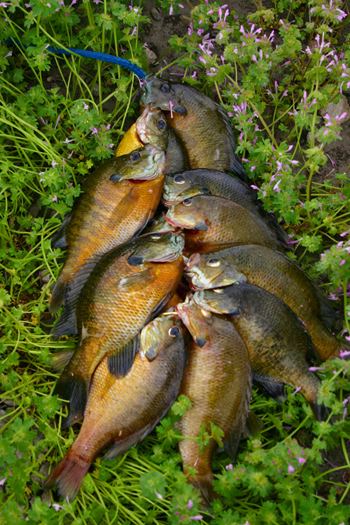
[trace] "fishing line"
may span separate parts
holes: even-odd
[[[72,48],[63,49],[59,49],[49,46],[45,48],[51,53],[69,55],[75,54],[82,57],[99,60],[110,63],[118,65],[127,69],[134,73],[140,80],[146,77],[146,73],[139,67],[131,62],[129,60],[114,56],[109,54],[91,51]],[[37,47],[34,45],[28,46],[20,43],[17,39],[7,38],[6,43],[26,49],[28,47]]]

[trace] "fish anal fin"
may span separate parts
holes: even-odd
[[[138,335],[122,347],[118,349],[115,353],[107,357],[107,364],[109,372],[114,376],[118,378],[125,377],[131,369],[137,352],[139,348],[139,335]]]
[[[309,401],[310,406],[313,412],[314,416],[317,421],[327,421],[328,418],[330,414],[330,409],[326,407],[322,404],[314,403]]]
[[[68,366],[61,375],[55,387],[53,394],[58,394],[63,399],[70,401],[70,407],[69,414],[61,427],[66,428],[77,422],[83,418],[85,408],[87,400],[89,387],[90,383],[90,379],[87,380],[76,373],[71,373]]]
[[[74,353],[74,350],[67,350],[65,351],[60,352],[53,354],[51,354],[50,357],[51,359],[50,364],[53,369],[58,372],[62,372],[64,369],[68,364],[72,357]]]
[[[241,432],[236,428],[232,430],[226,438],[224,444],[224,448],[226,452],[235,463],[236,459],[236,458],[239,445],[241,437]]]
[[[113,459],[122,453],[127,451],[130,448],[135,445],[142,440],[151,432],[155,425],[149,424],[144,427],[138,431],[131,435],[130,435],[124,439],[121,439],[115,442],[111,449],[104,455],[104,459],[108,460]]]

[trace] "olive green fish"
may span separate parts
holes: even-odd
[[[214,288],[230,285],[236,282],[244,282],[261,287],[284,301],[303,322],[311,337],[322,360],[324,361],[339,354],[341,348],[347,347],[328,331],[333,328],[337,315],[322,292],[301,268],[298,264],[284,254],[262,246],[252,245],[237,246],[206,255],[193,254],[185,265],[185,274],[191,281],[191,287],[195,290]]]
[[[92,374],[103,358],[107,356],[107,362],[110,373],[118,377],[124,377],[131,368],[138,345],[138,336],[143,326],[156,315],[170,299],[175,292],[181,279],[183,268],[182,250],[184,243],[182,235],[165,234],[145,235],[116,248],[104,256],[91,273],[80,295],[77,308],[67,309],[64,313],[64,318],[67,325],[77,326],[79,335],[79,343],[72,358],[61,375],[56,385],[55,393],[70,401],[70,412],[66,422],[67,426],[79,420],[83,415]]]
[[[194,293],[194,300],[198,306],[214,313],[231,314],[232,321],[248,348],[254,380],[262,386],[275,398],[279,398],[283,393],[283,385],[286,384],[294,387],[300,391],[309,403],[317,420],[327,419],[328,411],[324,406],[317,403],[320,380],[309,368],[309,362],[319,363],[320,359],[311,338],[301,322],[289,307],[280,299],[261,288],[245,283],[241,283],[224,288],[203,291]]]
[[[243,167],[235,153],[235,145],[232,127],[226,110],[203,93],[186,84],[173,83],[149,74],[143,81],[141,103],[146,104],[152,103],[166,112],[166,118],[180,138],[188,153],[191,169],[204,168],[222,171],[229,171],[246,182],[247,177]]]
[[[232,323],[220,316],[214,314],[204,315],[200,308],[191,300],[181,304],[177,305],[176,310],[189,330],[194,340],[191,344],[189,362],[186,368],[181,392],[191,400],[191,407],[176,425],[183,437],[191,439],[178,442],[183,462],[183,468],[188,477],[188,481],[201,490],[203,500],[208,505],[215,496],[213,489],[213,475],[211,463],[213,453],[217,445],[213,438],[200,454],[200,444],[193,438],[198,438],[204,423],[209,431],[211,421],[224,432],[224,448],[234,461],[241,436],[245,430],[251,396],[252,378],[249,355],[245,344]],[[195,469],[196,473],[189,474],[189,469]]]
[[[186,239],[186,252],[191,253],[197,252],[201,253],[210,252],[236,245],[245,244],[254,244],[265,245],[274,249],[282,249],[284,245],[277,234],[269,229],[262,219],[252,214],[245,208],[233,202],[215,196],[197,196],[186,200],[170,208],[164,218],[172,225],[191,230],[185,231]]]
[[[129,373],[124,377],[118,379],[109,372],[106,358],[99,364],[93,376],[84,416],[84,420],[77,439],[67,454],[50,475],[44,485],[46,489],[56,484],[61,497],[70,502],[74,499],[92,462],[105,448],[112,444],[113,446],[105,456],[106,459],[114,458],[145,438],[169,409],[178,395],[182,381],[186,358],[187,331],[175,316],[163,316],[153,321],[157,326],[157,330],[153,330],[149,341],[150,330],[146,331],[141,348],[147,358],[141,352],[136,355],[135,361]]]
[[[254,190],[242,181],[226,173],[215,170],[202,169],[198,169],[175,174],[168,174],[165,171],[165,180],[162,200],[166,206],[171,206],[192,197],[200,195],[211,195],[229,200],[244,207],[251,213],[262,219],[269,228],[276,233],[281,242],[286,243],[288,239],[287,235],[283,229],[278,223],[274,215],[265,211]]]

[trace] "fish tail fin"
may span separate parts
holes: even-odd
[[[50,365],[52,369],[58,372],[62,372],[68,364],[72,357],[73,357],[74,351],[75,350],[66,350],[68,351],[64,351],[53,354],[50,355]]]
[[[261,431],[263,429],[264,425],[261,419],[253,413],[249,411],[246,421],[245,428],[244,432],[247,437],[258,435]]]
[[[188,481],[196,488],[200,490],[201,495],[203,503],[204,503],[205,507],[209,508],[214,499],[219,499],[218,495],[215,491],[213,485],[213,475],[211,472],[205,475],[197,476],[188,476]]]
[[[45,481],[43,485],[44,489],[49,489],[55,484],[58,488],[60,496],[68,502],[73,501],[77,494],[81,486],[83,480],[91,464],[83,460],[79,457],[75,455],[71,448],[68,453],[55,468]]]
[[[330,413],[330,409],[321,404],[310,402],[309,403],[311,408],[313,412],[314,416],[317,421],[327,421],[331,412]]]
[[[66,284],[63,276],[61,271],[61,274],[59,275],[52,292],[49,305],[49,309],[50,313],[56,313],[59,309],[62,304],[64,295],[65,284]]]
[[[75,373],[71,374],[68,367],[61,375],[55,387],[53,394],[58,394],[63,399],[70,401],[70,409],[69,414],[62,426],[64,428],[66,428],[77,422],[83,418],[85,408],[87,401],[90,382],[90,378],[87,380],[79,374]]]

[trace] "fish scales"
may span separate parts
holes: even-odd
[[[333,336],[326,326],[333,327],[338,317],[321,291],[303,270],[291,259],[287,255],[262,246],[247,245],[234,247],[216,252],[210,255],[194,256],[187,263],[185,271],[189,276],[195,289],[216,288],[233,284],[239,276],[233,275],[235,271],[244,275],[248,283],[262,288],[273,294],[285,302],[304,323],[317,349],[322,361],[338,355],[344,344]],[[214,261],[211,267],[210,260]]]
[[[164,218],[173,225],[198,231],[189,232],[185,230],[186,241],[185,248],[188,253],[197,252],[201,253],[210,252],[240,244],[254,244],[265,245],[274,249],[282,249],[283,245],[258,217],[252,215],[248,210],[233,202],[218,197],[208,196],[196,196],[170,208]]]
[[[164,317],[158,325],[158,340],[153,340],[156,350],[156,358],[150,361],[139,353],[135,358],[134,364],[127,376],[118,379],[109,373],[106,357],[98,366],[93,377],[84,416],[84,420],[77,439],[66,456],[50,475],[45,484],[47,489],[57,483],[61,496],[70,501],[76,496],[84,476],[95,458],[110,444],[114,445],[105,457],[112,458],[127,450],[148,435],[157,423],[166,413],[178,395],[183,375],[186,357],[185,329],[180,326],[179,322]],[[168,336],[169,329],[175,323],[177,330],[177,335]]]
[[[197,438],[204,423],[210,430],[210,421],[223,430],[226,449],[234,459],[236,454],[241,434],[244,430],[249,409],[252,385],[252,378],[248,351],[242,339],[232,324],[224,318],[214,314],[208,318],[204,316],[196,305],[191,302],[178,305],[176,309],[195,340],[191,342],[189,362],[186,368],[181,392],[191,400],[191,407],[176,425],[182,436],[188,438]],[[213,477],[211,462],[213,453],[217,445],[211,438],[209,443],[200,455],[200,445],[194,440],[184,440],[179,442],[179,447],[183,461],[184,471],[188,476],[188,480],[201,490],[204,501],[208,504],[215,496],[212,485]],[[189,467],[196,469],[197,473],[193,475],[188,474]],[[204,345],[200,341],[204,336],[206,340]],[[196,342],[200,342],[200,347]]]
[[[178,240],[171,234],[166,234],[159,240],[165,244],[160,246],[160,258],[167,247],[172,259],[168,262],[146,262],[140,265],[132,265],[127,262],[138,247],[146,249],[159,241],[152,241],[152,236],[145,236],[119,247],[105,255],[98,266],[93,270],[80,295],[76,312],[78,331],[80,335],[80,342],[71,360],[59,379],[54,392],[71,401],[70,410],[66,425],[72,424],[81,418],[86,402],[88,389],[91,377],[97,365],[106,355],[115,361],[116,375],[125,375],[132,365],[135,353],[134,339],[139,333],[141,329],[170,299],[175,292],[181,279],[183,268],[182,252],[183,240]]]
[[[245,171],[235,153],[235,145],[232,127],[226,110],[203,93],[188,85],[171,82],[149,75],[143,81],[141,102],[145,104],[152,103],[164,111],[171,112],[166,114],[167,120],[177,133],[184,145],[189,156],[191,169],[204,168],[231,172],[243,180],[248,180]]]
[[[254,379],[269,391],[273,391],[274,385],[286,384],[299,389],[309,403],[317,419],[322,420],[329,416],[325,407],[317,404],[317,398],[320,382],[316,375],[309,370],[309,363],[316,363],[320,361],[317,351],[307,331],[294,313],[283,301],[261,288],[245,283],[241,283],[217,290],[210,290],[194,293],[194,299],[197,305],[207,310],[217,313],[231,314],[231,319],[248,348]]]

